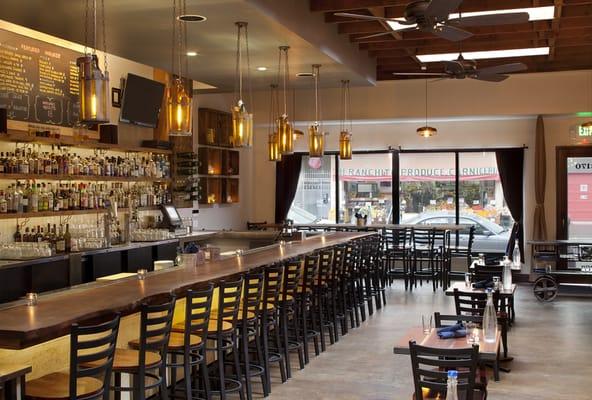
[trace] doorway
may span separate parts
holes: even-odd
[[[584,241],[592,240],[592,146],[566,146],[557,148],[556,152],[557,190],[557,214],[556,235],[557,239],[566,239]]]

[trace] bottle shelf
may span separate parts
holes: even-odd
[[[171,178],[134,177],[103,176],[81,175],[65,175],[43,174],[32,174],[10,173],[0,173],[0,180],[37,180],[44,181],[42,180],[65,181],[90,181],[107,182],[105,181],[114,182],[159,182],[168,183],[172,181]]]
[[[0,220],[13,219],[38,218],[41,217],[50,217],[71,216],[75,215],[98,214],[102,214],[108,211],[105,209],[87,209],[83,210],[73,210],[51,211],[34,212],[20,213],[0,213]],[[155,211],[160,210],[160,206],[150,206],[146,207],[138,207],[138,211]],[[118,210],[118,212],[124,213],[128,211],[126,207]]]
[[[156,148],[129,146],[102,143],[93,140],[77,141],[71,136],[66,136],[58,138],[50,138],[31,136],[27,131],[13,130],[9,129],[7,134],[0,134],[0,142],[36,143],[50,145],[70,146],[74,147],[90,149],[101,149],[118,152],[139,152],[165,154],[173,154],[172,150]]]

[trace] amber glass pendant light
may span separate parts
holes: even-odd
[[[437,129],[428,125],[428,81],[426,78],[425,83],[425,125],[416,129],[416,131],[419,136],[421,136],[425,138],[429,138],[437,135]]]
[[[253,121],[253,115],[247,111],[246,105],[243,99],[243,52],[245,53],[247,66],[246,70],[247,74],[247,79],[250,88],[250,61],[248,41],[248,22],[236,22],[237,30],[236,76],[238,90],[236,104],[231,108],[232,116],[232,138],[234,147],[248,147],[252,146]]]
[[[349,80],[342,80],[341,83],[342,98],[341,109],[341,116],[339,146],[339,153],[340,159],[345,160],[352,159],[352,146],[351,142],[352,136],[352,122],[349,114],[350,112],[351,102],[349,86],[350,82]]]
[[[268,131],[268,160],[276,162],[281,161],[282,155],[280,150],[278,133],[275,130],[275,116],[277,115],[278,105],[278,96],[277,89],[278,87],[275,83],[270,86],[270,109]]]
[[[315,119],[308,129],[309,137],[309,157],[314,158],[318,158],[323,157],[325,144],[325,134],[322,130],[321,111],[321,107],[319,99],[320,64],[316,64],[312,66],[313,70],[314,87]]]
[[[282,154],[291,154],[294,150],[294,145],[293,128],[288,118],[287,109],[287,89],[289,81],[289,71],[288,56],[289,46],[280,46],[279,49],[278,74],[278,82],[282,81],[282,90],[283,112],[277,119],[277,130],[279,141],[279,149]]]
[[[76,61],[79,71],[80,109],[79,122],[84,125],[89,125],[109,122],[108,109],[108,98],[109,76],[107,65],[107,56],[105,23],[104,0],[101,0],[101,15],[103,42],[104,62],[104,72],[100,70],[98,59],[96,52],[97,48],[97,0],[86,0],[85,5],[85,45],[84,56],[77,59]],[[88,50],[89,40],[88,35],[89,29],[89,25],[91,25],[93,38],[92,48]],[[92,15],[89,15],[90,7],[89,1],[92,1]]]
[[[173,0],[172,39],[172,60],[171,64],[172,71],[175,75],[172,85],[167,88],[166,109],[167,126],[169,132],[169,136],[192,136],[192,99],[189,94],[182,76],[187,73],[187,59],[186,55],[187,41],[187,35],[186,26],[178,16],[186,14],[186,0]]]

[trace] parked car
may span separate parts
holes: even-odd
[[[477,215],[473,214],[460,214],[459,223],[462,225],[475,225],[475,237],[472,250],[475,253],[505,253],[506,248],[510,235],[510,231],[495,223]],[[408,224],[431,225],[450,224],[455,224],[455,215],[444,212],[425,212],[405,222]],[[460,230],[459,237],[459,246],[467,246],[469,229]],[[452,235],[450,240],[454,242],[456,236]]]

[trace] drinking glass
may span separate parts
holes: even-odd
[[[465,285],[466,287],[470,287],[471,285],[471,274],[467,272],[464,276],[465,280]]]
[[[38,302],[38,294],[33,292],[32,292],[26,294],[27,305],[30,306],[36,306]]]
[[[145,279],[147,274],[147,270],[145,269],[138,269],[137,272],[138,278],[139,280],[143,280]]]
[[[432,320],[433,316],[431,314],[429,315],[422,315],[422,326],[424,335],[429,335],[432,329]]]
[[[496,276],[494,276],[493,279],[493,289],[496,290],[500,290],[501,285],[500,284],[501,282],[500,277]]]
[[[483,253],[479,253],[478,256],[478,264],[481,265],[485,265],[486,263],[485,258],[485,254]]]
[[[478,344],[479,342],[479,331],[478,326],[476,323],[472,322],[468,322],[466,325],[466,329],[467,335],[466,334],[467,343],[470,344]]]

